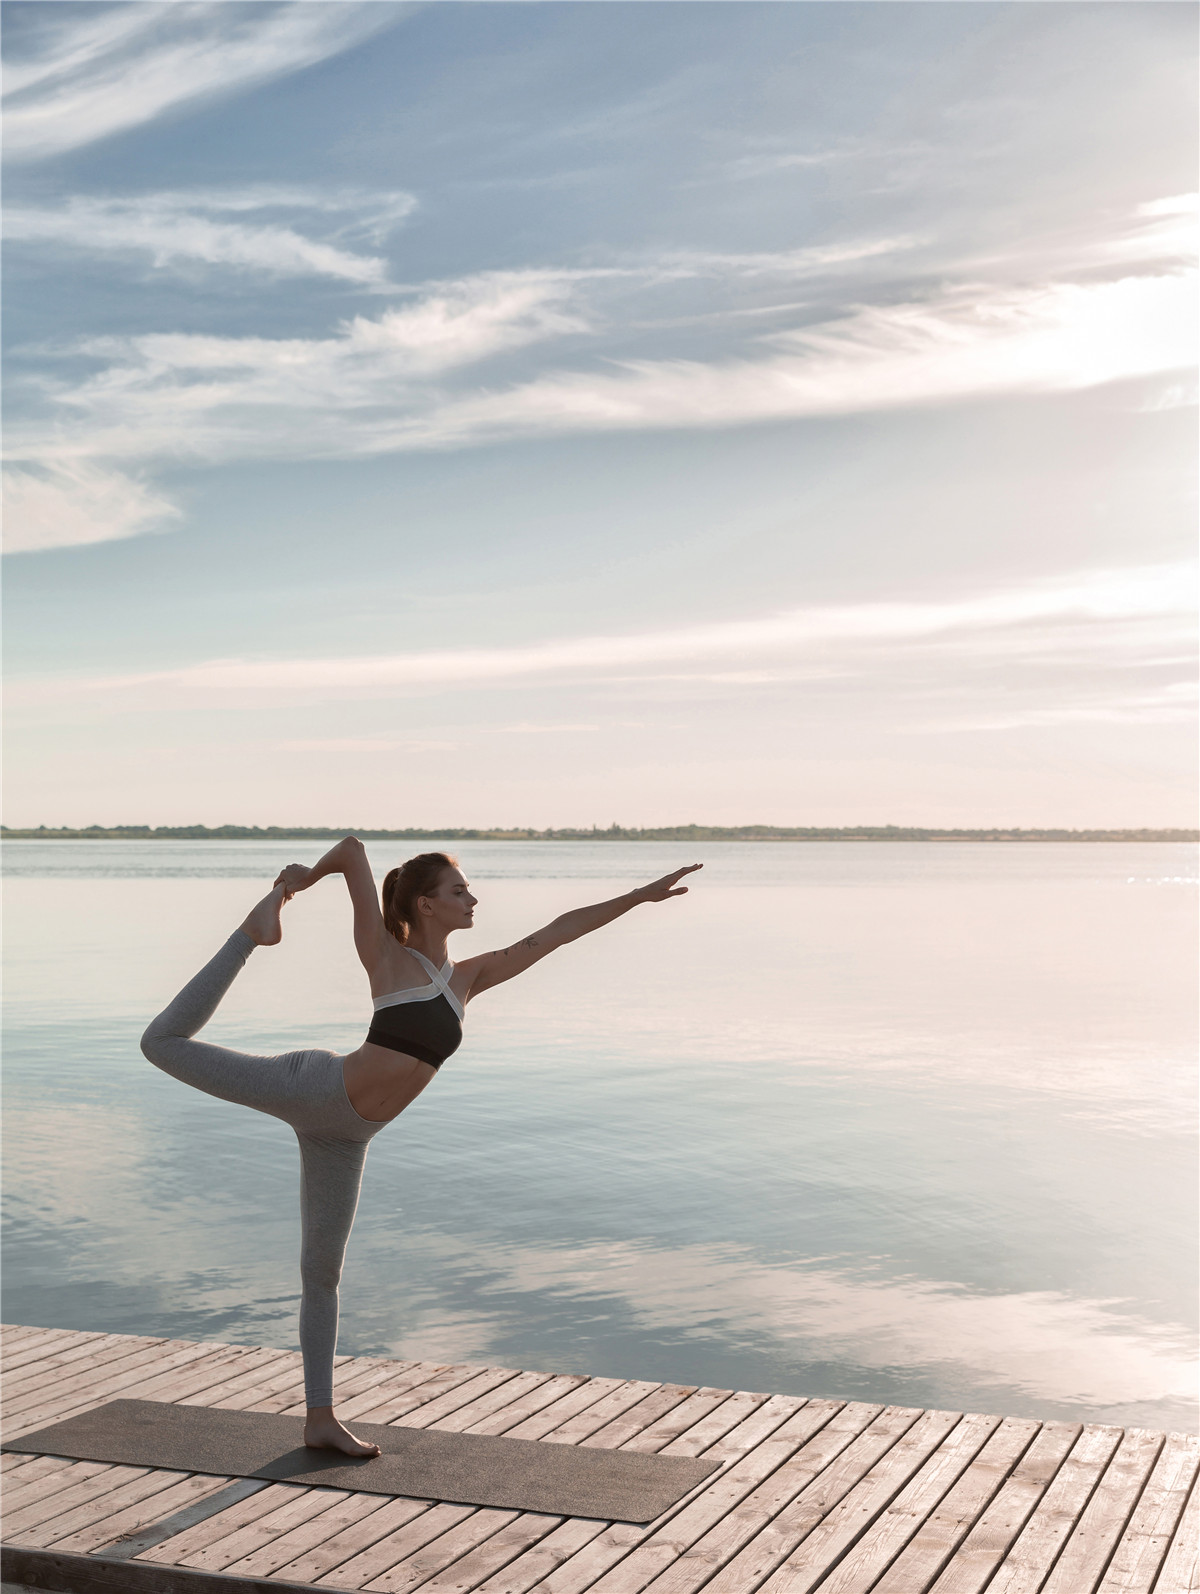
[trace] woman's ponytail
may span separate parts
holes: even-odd
[[[401,867],[390,870],[385,877],[382,889],[382,906],[385,928],[402,944],[406,943],[416,918],[416,903],[420,897],[433,895],[444,869],[457,867],[456,860],[443,853],[426,853],[410,858]]]

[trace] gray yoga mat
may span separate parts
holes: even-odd
[[[265,1479],[331,1488],[578,1517],[645,1523],[654,1519],[717,1469],[717,1462],[437,1430],[355,1423],[354,1433],[381,1446],[381,1456],[362,1460],[303,1447],[301,1417],[140,1400],[117,1400],[3,1444],[0,1449],[146,1467]]]

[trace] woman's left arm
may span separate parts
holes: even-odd
[[[659,902],[685,894],[688,888],[677,884],[682,877],[702,867],[696,863],[675,871],[650,884],[604,902],[568,911],[540,930],[507,948],[480,955],[456,964],[456,971],[471,974],[466,996],[472,997],[523,972],[552,951],[606,925],[642,903]]]

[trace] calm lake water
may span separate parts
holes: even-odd
[[[415,1105],[373,1141],[343,1288],[342,1351],[492,1363],[911,1404],[1194,1429],[1196,849],[1177,845],[639,844],[470,844],[456,849],[481,901],[477,929],[451,946],[461,955],[509,942],[578,903],[602,899],[694,858],[706,864],[686,899],[642,908],[472,1004],[464,1045]],[[283,862],[319,852],[306,844],[19,842],[7,846],[6,1319],[30,1323],[296,1346],[297,1150],[286,1125],[186,1089],[141,1059],[140,1029],[235,926]],[[256,953],[206,1034],[249,1051],[355,1047],[365,1034],[369,989],[351,948],[349,901],[335,878],[288,907],[283,946]],[[400,858],[378,843],[371,852],[379,874]]]

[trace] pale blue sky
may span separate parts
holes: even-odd
[[[6,6],[8,823],[214,822],[390,825],[710,822],[1161,825],[1193,822],[1195,10],[1184,4],[533,3],[43,3]]]

